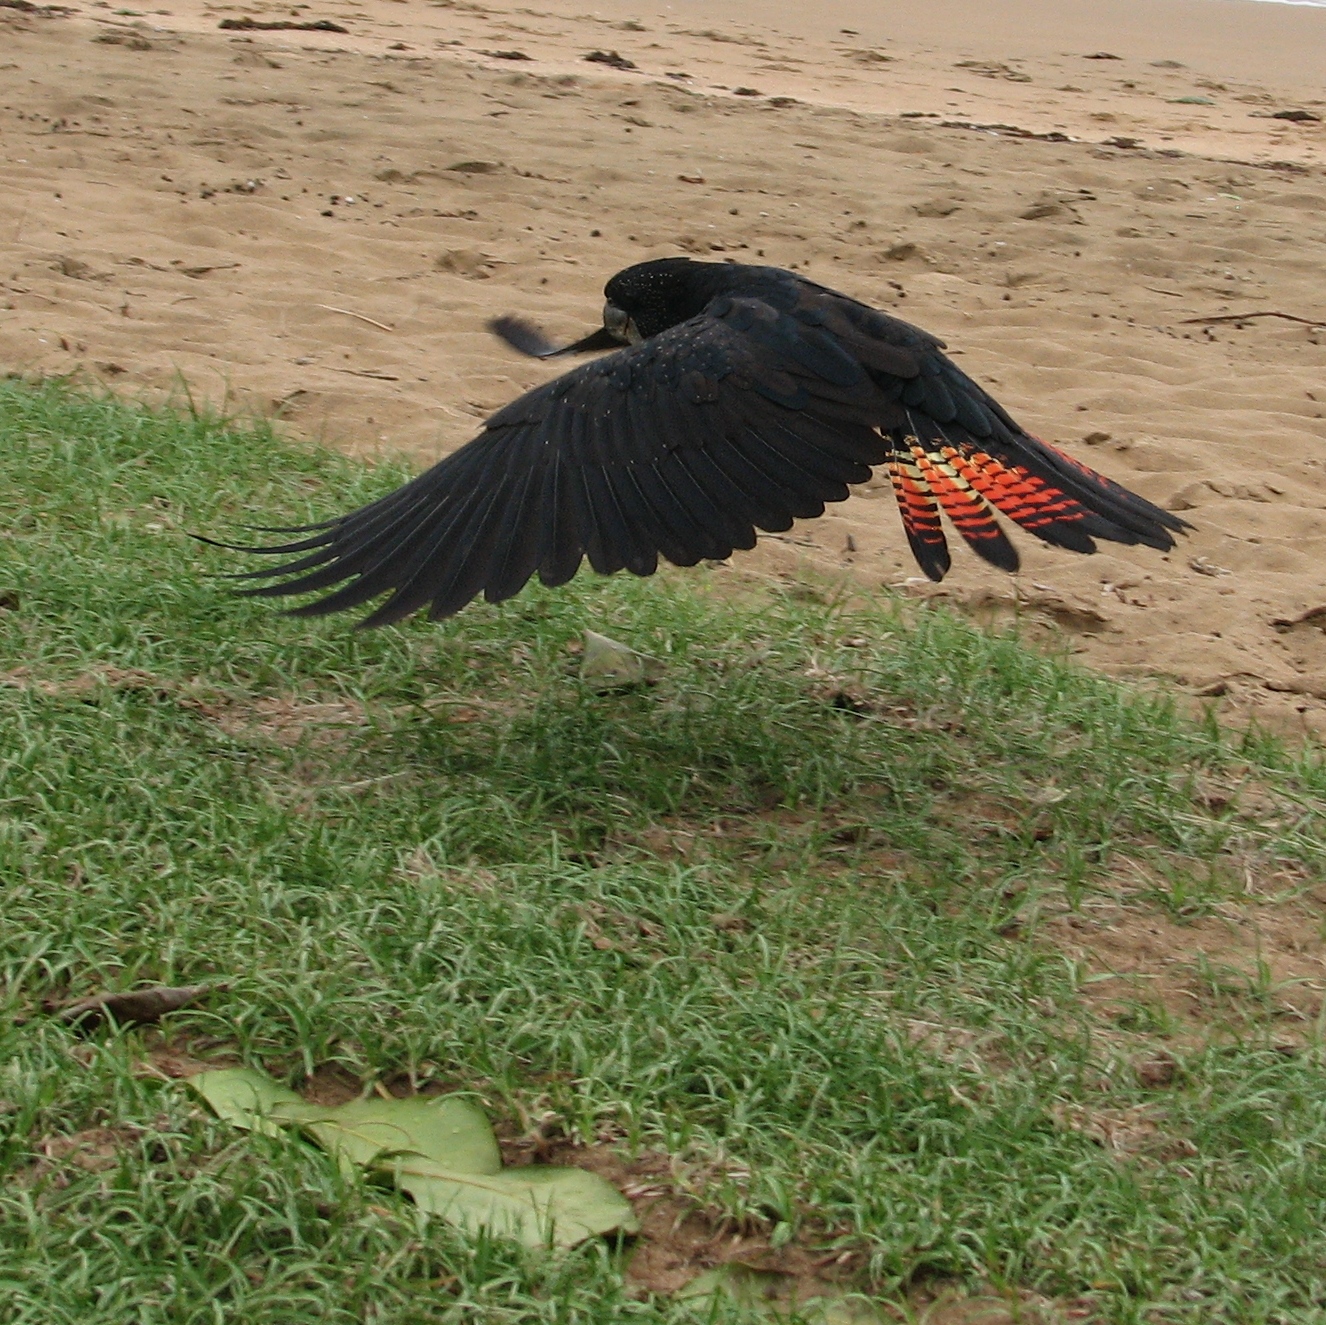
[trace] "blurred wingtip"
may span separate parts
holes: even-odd
[[[567,355],[620,349],[624,342],[605,327],[599,328],[577,341],[560,347],[551,341],[535,325],[516,315],[502,315],[490,320],[486,325],[489,331],[518,352],[529,357],[543,359]]]
[[[513,315],[501,315],[490,320],[487,324],[487,329],[511,348],[528,357],[545,358],[558,353],[559,347],[531,322]]]

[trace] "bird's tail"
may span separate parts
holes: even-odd
[[[1173,533],[1190,527],[1185,522],[1042,441],[1024,433],[977,440],[958,428],[943,429],[928,420],[923,428],[893,431],[893,450],[887,463],[907,536],[920,567],[931,580],[941,580],[951,564],[940,511],[981,558],[1008,572],[1018,570],[1019,555],[1001,528],[996,511],[1047,543],[1085,553],[1095,552],[1095,538],[1123,544],[1143,544],[1163,551],[1174,547]]]

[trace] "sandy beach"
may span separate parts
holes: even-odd
[[[1091,6],[937,0],[902,15],[859,0],[807,7],[785,1],[576,6],[391,0],[294,5],[171,2],[169,11],[0,7],[4,191],[0,198],[0,365],[9,373],[69,375],[151,400],[190,394],[356,453],[404,452],[420,467],[469,440],[486,414],[555,370],[512,355],[483,329],[492,313],[521,310],[558,337],[582,334],[597,322],[604,278],[632,261],[677,253],[790,266],[932,330],[1026,427],[1192,522],[1194,531],[1171,556],[1112,548],[1085,559],[1020,540],[1025,569],[1008,578],[960,551],[942,587],[918,579],[884,475],[821,520],[763,540],[732,574],[858,580],[940,599],[989,622],[1021,618],[1034,638],[1066,642],[1087,664],[1121,676],[1165,675],[1239,721],[1254,716],[1283,730],[1326,732],[1326,90],[1326,9],[1226,0],[1115,0]],[[327,23],[335,30],[219,26]]]

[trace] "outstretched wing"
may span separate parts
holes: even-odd
[[[756,299],[719,297],[701,315],[635,346],[606,355],[522,396],[490,418],[479,437],[398,490],[352,513],[306,530],[300,539],[257,551],[295,558],[239,578],[286,577],[247,593],[282,595],[339,589],[295,611],[318,616],[389,595],[363,624],[394,622],[427,605],[433,620],[453,614],[480,593],[494,603],[516,594],[536,572],[549,587],[568,582],[585,557],[599,573],[652,574],[660,558],[685,566],[754,546],[757,528],[777,532],[823,512],[826,501],[842,501],[889,453],[892,444],[873,427],[879,391],[866,369],[833,335]],[[893,365],[910,372],[910,359]]]

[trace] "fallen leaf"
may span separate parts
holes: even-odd
[[[937,198],[924,201],[913,205],[912,210],[919,216],[929,218],[941,218],[951,215],[960,209],[961,205],[957,200],[950,198]]]
[[[635,70],[637,67],[634,62],[622,56],[615,50],[606,51],[596,50],[582,57],[587,62],[601,63],[620,70]]]
[[[284,30],[326,32],[348,34],[348,29],[330,20],[325,19],[299,22],[286,20],[268,21],[260,21],[247,16],[235,19],[222,19],[218,25],[219,29],[245,31],[279,31]]]
[[[660,679],[666,669],[662,661],[634,650],[608,637],[586,629],[584,633],[584,646],[580,674],[582,679],[600,691],[628,688]]]
[[[614,1231],[637,1232],[638,1224],[627,1199],[601,1176],[582,1169],[533,1165],[490,1173],[460,1172],[419,1156],[399,1160],[392,1171],[398,1185],[411,1195],[420,1208],[472,1232],[483,1230],[509,1236],[529,1246],[555,1245],[564,1247]]]
[[[1270,623],[1276,630],[1282,632],[1299,625],[1321,623],[1326,620],[1326,606],[1319,605],[1311,608],[1295,616],[1272,619]]]
[[[187,1082],[222,1119],[240,1128],[275,1135],[293,1124],[311,1136],[344,1167],[369,1166],[388,1172],[422,1209],[470,1231],[483,1230],[516,1238],[527,1245],[569,1245],[612,1231],[633,1232],[638,1227],[629,1203],[606,1179],[582,1169],[538,1166],[503,1169],[497,1143],[485,1114],[470,1101],[454,1097],[356,1100],[333,1108],[312,1104],[257,1070],[238,1068],[202,1072]]]
[[[1034,203],[1019,213],[1020,219],[1029,220],[1043,219],[1063,215],[1068,209],[1063,204],[1056,200],[1047,198]]]
[[[303,1111],[316,1114],[324,1111],[307,1104],[294,1092],[262,1073],[246,1067],[205,1071],[187,1078],[187,1085],[201,1096],[219,1118],[239,1128],[274,1136],[282,1134],[281,1124],[299,1120]]]
[[[410,1152],[438,1160],[461,1172],[496,1173],[501,1169],[500,1153],[487,1120],[478,1108],[464,1099],[445,1098],[367,1099],[330,1107],[310,1103],[260,1072],[245,1067],[204,1072],[189,1079],[189,1083],[221,1117],[244,1129],[272,1132],[264,1123],[295,1123],[307,1131],[343,1164],[368,1165],[385,1156]]]
[[[442,1163],[459,1172],[475,1174],[497,1174],[501,1168],[500,1153],[488,1121],[480,1109],[465,1099],[416,1097],[403,1099],[373,1099],[349,1102],[302,1124],[339,1161],[367,1166],[389,1155],[416,1154]]]

